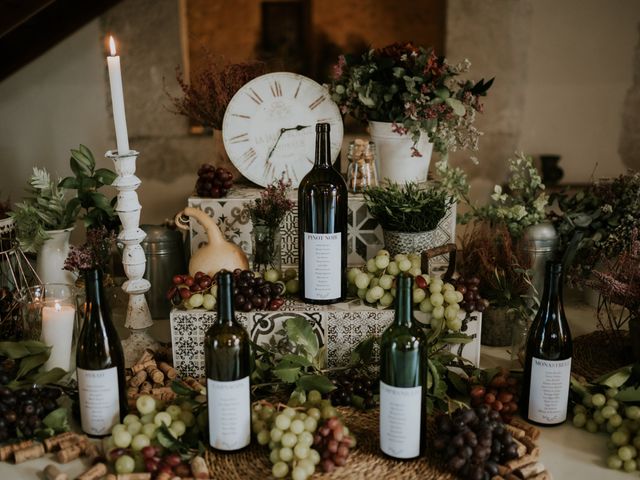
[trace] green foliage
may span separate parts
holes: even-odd
[[[41,368],[49,357],[51,348],[40,341],[28,340],[21,341],[10,341],[0,342],[0,355],[19,361],[16,376],[8,385],[12,389],[18,388],[22,386],[35,384],[42,385],[57,382],[63,378],[67,372],[60,368],[56,368],[46,371],[42,371]]]
[[[84,222],[85,228],[90,229],[103,225],[112,231],[116,230],[119,224],[119,219],[113,207],[114,200],[109,201],[106,196],[98,191],[101,187],[111,185],[117,176],[113,171],[104,168],[96,169],[95,159],[91,151],[85,146],[80,144],[79,149],[71,149],[70,167],[74,176],[67,177],[61,180],[57,187],[77,191],[76,197],[71,201],[77,203],[82,211],[80,217]]]
[[[510,174],[507,192],[503,191],[502,185],[495,185],[494,192],[491,196],[492,202],[487,205],[477,208],[473,208],[473,211],[462,219],[462,224],[472,219],[487,221],[492,225],[505,224],[514,238],[519,238],[527,227],[540,223],[547,218],[546,209],[548,202],[548,196],[545,192],[545,187],[537,170],[533,164],[533,158],[517,151],[516,158],[508,160]]]
[[[370,213],[381,225],[383,229],[390,231],[413,232],[421,232],[430,231],[436,228],[441,219],[445,216],[447,209],[453,201],[444,190],[437,187],[423,187],[416,183],[410,182],[403,185],[392,183],[387,186],[368,187],[364,192],[364,198]]]
[[[616,257],[631,245],[632,231],[640,227],[640,172],[622,175],[615,179],[598,181],[570,195],[565,192],[551,196],[552,202],[556,202],[561,212],[551,217],[560,238],[560,248],[565,249],[570,242],[575,232],[580,232],[584,235],[578,244],[575,259],[577,270],[573,275],[579,278],[587,276],[600,258],[610,259]]]
[[[16,228],[16,235],[19,242],[24,251],[36,253],[42,244],[48,237],[46,230],[58,230],[71,228],[79,211],[80,206],[76,203],[65,198],[64,188],[59,188],[51,179],[47,170],[34,167],[33,172],[28,181],[28,195],[23,202],[16,203],[13,212],[9,214],[14,220]]]

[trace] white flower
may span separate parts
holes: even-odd
[[[520,220],[526,216],[527,215],[527,211],[524,205],[518,205],[513,207],[513,214],[516,220]]]
[[[606,204],[601,207],[601,211],[604,213],[611,213],[613,212],[613,208],[610,204]]]

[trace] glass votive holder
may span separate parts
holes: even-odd
[[[66,371],[71,370],[73,346],[77,331],[77,301],[76,290],[73,285],[58,283],[50,283],[30,287],[23,292],[22,302],[25,338],[33,340],[39,340],[51,347],[50,355],[44,366],[45,371],[58,367]]]
[[[356,139],[350,142],[348,150],[348,157],[347,184],[349,192],[354,193],[361,193],[365,188],[377,186],[378,182],[377,173],[375,162],[376,158],[376,145],[372,142],[360,139]]]

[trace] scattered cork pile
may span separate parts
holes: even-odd
[[[127,376],[127,396],[130,408],[134,407],[136,399],[143,394],[151,395],[157,399],[169,402],[175,399],[176,395],[171,388],[171,382],[178,377],[178,372],[166,361],[161,360],[162,355],[157,355],[151,350],[147,349],[136,363],[131,368],[130,375]]]
[[[552,475],[547,471],[545,467],[539,460],[540,450],[536,443],[540,435],[540,430],[536,427],[516,418],[512,420],[511,424],[506,425],[518,447],[518,458],[512,460],[503,465],[499,465],[499,475],[492,477],[492,480],[552,480]]]

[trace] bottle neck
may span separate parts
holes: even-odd
[[[562,302],[563,278],[562,265],[558,262],[550,262],[552,261],[546,263],[545,276],[545,280],[544,291],[541,302],[541,308],[545,308],[548,310],[556,309]]]
[[[315,160],[314,167],[323,168],[331,168],[330,141],[330,135],[329,131],[317,131],[316,136],[316,143]]]
[[[413,278],[405,274],[401,274],[396,277],[396,303],[394,324],[410,327],[413,321],[412,304],[412,290]]]
[[[233,278],[230,272],[224,272],[219,275],[217,297],[217,317],[216,322],[219,324],[231,324],[235,319],[233,296]]]
[[[92,269],[84,272],[86,298],[88,302],[99,305],[104,297],[103,290],[103,272],[99,269]]]

